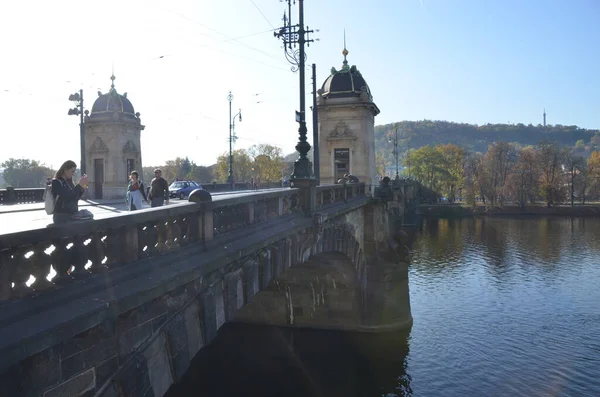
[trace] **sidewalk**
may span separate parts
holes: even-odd
[[[19,204],[11,205],[4,205],[0,206],[0,215],[6,213],[24,212],[31,211],[44,211],[44,205],[43,201],[38,203]],[[93,200],[88,199],[84,200],[80,200],[78,204],[80,208],[84,207],[95,206],[108,206],[117,204],[121,204],[125,203],[125,200],[112,199],[98,200]]]

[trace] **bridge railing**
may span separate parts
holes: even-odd
[[[21,204],[38,203],[43,201],[43,195],[46,188],[17,188],[9,187],[5,189],[0,189],[0,205],[8,205]],[[233,184],[223,183],[210,183],[202,184],[203,188],[204,189],[212,193],[236,191],[243,190],[249,190],[253,189],[252,185],[247,182],[237,182]],[[282,183],[272,182],[256,184],[255,188],[256,190],[280,188]]]
[[[138,260],[155,256],[193,244],[205,244],[217,237],[259,222],[264,222],[288,215],[303,212],[301,191],[297,189],[286,189],[277,191],[261,192],[198,204],[192,203],[136,211],[107,218],[56,225],[15,233],[0,235],[0,301],[19,299],[73,283],[94,273],[103,272]],[[364,184],[323,186],[317,187],[317,207],[321,208],[359,196],[364,196],[365,191]]]
[[[43,201],[44,188],[15,188],[9,187],[5,189],[0,189],[0,205],[21,204],[41,202]]]

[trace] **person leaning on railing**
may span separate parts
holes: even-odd
[[[52,195],[56,201],[53,216],[53,223],[63,223],[76,218],[79,214],[78,203],[84,192],[87,185],[87,175],[83,175],[75,186],[73,180],[73,176],[77,167],[75,162],[69,160],[62,164],[58,171],[56,172],[55,177],[52,181]]]

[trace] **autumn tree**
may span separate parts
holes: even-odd
[[[406,164],[411,163],[411,174],[414,176],[426,186],[435,191],[440,191],[441,183],[449,178],[450,174],[446,167],[445,160],[441,152],[430,146],[424,146],[412,152],[402,161]]]
[[[441,193],[447,196],[449,201],[454,201],[458,190],[462,188],[464,181],[464,168],[467,154],[465,149],[453,144],[447,144],[445,145],[439,145],[434,148],[442,155],[444,169],[447,171],[440,180],[442,189]]]
[[[585,169],[584,170],[584,177],[582,181],[582,186],[580,187],[581,203],[585,204],[587,197],[591,192],[598,190],[598,182],[600,179],[600,152],[594,151],[587,160]]]
[[[480,190],[478,178],[479,167],[481,160],[481,156],[480,152],[475,154],[467,154],[464,167],[464,179],[463,196],[466,204],[472,207],[476,207],[477,197],[480,193]]]
[[[563,166],[566,173],[567,178],[567,182],[569,189],[569,194],[568,194],[571,206],[573,208],[575,198],[576,186],[580,184],[581,179],[585,178],[583,174],[586,167],[586,161],[580,156],[575,155],[575,153],[567,149],[563,150]]]
[[[233,159],[233,173],[234,181],[239,182],[249,182],[252,177],[252,160],[245,149],[238,149],[233,151],[232,155]],[[218,157],[214,172],[216,180],[221,183],[226,183],[229,175],[229,153],[225,153]]]
[[[537,164],[537,151],[532,147],[525,147],[519,151],[518,158],[509,175],[508,182],[508,191],[513,198],[515,203],[522,208],[528,203],[534,203],[538,190],[539,171]]]
[[[485,194],[489,200],[491,205],[495,206],[497,202],[501,207],[504,203],[507,192],[507,180],[511,169],[516,160],[516,153],[513,145],[506,142],[500,141],[490,145],[487,153],[483,156],[482,163],[484,173],[486,180],[482,181],[485,188]]]
[[[545,141],[540,143],[537,145],[538,153],[538,162],[540,169],[540,193],[545,200],[548,207],[552,206],[557,200],[559,196],[560,183],[561,150],[557,143]]]
[[[198,165],[191,161],[191,168],[187,175],[186,173],[185,179],[195,181],[201,183],[209,183],[213,182],[214,176],[213,177],[212,167],[202,166]]]
[[[0,165],[4,170],[3,176],[5,180],[6,185],[18,188],[35,188],[44,187],[46,178],[50,177],[54,177],[55,171],[46,166],[39,161],[27,159],[18,159],[10,158],[9,160],[5,161]]]
[[[254,145],[248,149],[248,154],[253,160],[252,167],[254,170],[253,176],[262,182],[274,182],[282,179],[282,173],[286,169],[282,149],[273,145],[265,144],[261,144],[257,145]]]
[[[381,152],[377,152],[376,155],[375,159],[376,173],[381,176],[385,176],[386,160],[384,154]]]

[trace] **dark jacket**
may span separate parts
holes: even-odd
[[[143,198],[146,202],[148,199],[146,193],[145,186],[142,181],[139,181],[138,179],[138,187],[135,189],[133,189],[133,181],[130,181],[128,186],[127,191],[129,192],[137,190],[140,190]]]
[[[57,178],[52,180],[52,186],[51,190],[54,198],[58,196],[58,200],[56,201],[54,213],[57,214],[74,214],[78,212],[78,200],[82,197],[84,190],[81,186],[73,184],[72,180],[66,180],[62,178]]]
[[[150,191],[148,196],[150,200],[154,197],[159,197],[164,195],[165,200],[169,200],[169,190],[167,181],[161,177],[159,178],[154,178],[151,182],[151,186]]]

